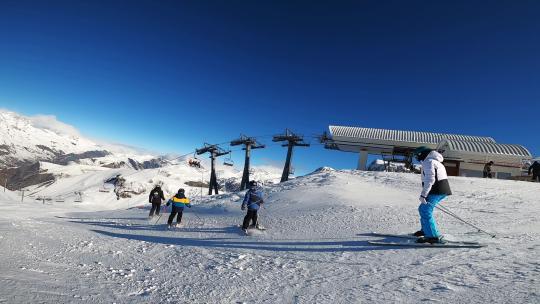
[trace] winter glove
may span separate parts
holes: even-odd
[[[246,205],[243,204],[241,207],[241,210],[245,210],[246,209]]]
[[[190,204],[186,205],[188,208],[191,208],[192,206],[193,205]]]
[[[419,199],[420,203],[423,204],[428,204],[428,200],[427,202],[426,197],[422,196],[420,196]]]
[[[166,206],[169,206],[171,202],[169,201],[171,200],[167,201]]]

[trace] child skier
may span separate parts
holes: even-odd
[[[191,205],[189,199],[185,195],[185,189],[180,188],[175,196],[172,197],[166,204],[168,207],[172,203],[172,209],[170,215],[168,219],[168,228],[176,227],[181,224],[182,217],[184,208],[186,206],[191,209]],[[172,222],[177,214],[177,222],[173,226]]]
[[[433,217],[433,211],[436,205],[448,196],[452,194],[448,180],[446,170],[443,164],[443,156],[437,151],[424,147],[418,147],[414,152],[416,159],[421,162],[422,166],[421,175],[422,184],[423,188],[419,198],[421,204],[418,209],[420,216],[421,230],[413,234],[419,237],[417,243],[445,243],[437,228],[436,223]]]
[[[150,192],[149,197],[149,201],[152,205],[149,215],[149,218],[152,218],[154,215],[154,211],[156,215],[159,215],[161,206],[162,200],[165,200],[163,192],[159,184],[154,187],[154,189]]]
[[[247,230],[249,226],[250,221],[252,221],[255,228],[259,229],[263,228],[257,222],[258,218],[257,213],[261,205],[264,203],[262,191],[259,189],[256,181],[250,181],[248,185],[249,189],[246,193],[240,210],[245,210],[247,207],[247,213],[243,221],[242,229],[247,235]]]

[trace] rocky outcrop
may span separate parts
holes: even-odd
[[[0,182],[4,185],[6,185],[6,188],[13,191],[21,189],[29,186],[41,184],[46,183],[51,183],[55,181],[55,178],[53,174],[47,173],[40,170],[40,163],[36,162],[31,164],[25,165],[19,167],[0,170]]]
[[[50,162],[60,165],[66,165],[71,162],[75,162],[82,159],[97,158],[104,157],[110,154],[108,151],[102,150],[104,151],[89,151],[77,154],[71,153],[57,156],[56,159],[55,159]]]

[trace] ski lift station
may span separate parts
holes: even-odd
[[[393,130],[357,127],[339,126],[329,126],[329,133],[325,133],[321,139],[327,149],[358,153],[359,157],[357,169],[366,171],[369,154],[381,156],[386,161],[394,161],[403,162],[409,165],[412,164],[412,153],[415,148],[423,146],[438,150],[443,156],[448,175],[457,176],[482,177],[484,165],[490,161],[494,162],[492,169],[496,178],[507,179],[517,176],[522,176],[526,170],[527,163],[532,159],[530,152],[522,145],[496,143],[493,138],[476,136],[422,132]]]

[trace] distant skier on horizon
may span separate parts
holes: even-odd
[[[493,177],[492,170],[492,166],[494,163],[495,162],[491,161],[487,163],[486,163],[483,170],[483,178],[491,178]]]
[[[150,193],[149,196],[149,201],[152,205],[149,215],[149,218],[151,218],[155,215],[159,215],[162,201],[166,199],[165,198],[162,190],[160,185],[158,183],[153,189]]]
[[[422,167],[421,171],[422,189],[419,199],[420,203],[419,209],[421,229],[413,234],[418,237],[417,243],[445,243],[437,228],[433,213],[435,206],[448,196],[452,194],[448,180],[446,170],[442,163],[444,159],[440,153],[426,147],[420,147],[414,150],[414,156],[421,163]]]
[[[184,207],[191,208],[190,200],[185,196],[185,189],[180,188],[175,196],[172,197],[166,204],[168,207],[172,203],[172,207],[170,215],[168,219],[168,229],[181,225],[181,223]],[[172,224],[175,216],[177,216],[176,224]]]
[[[528,171],[528,175],[531,175],[531,171],[533,176],[532,178],[532,181],[536,182],[540,182],[540,163],[537,161],[536,161],[529,167]]]
[[[253,226],[257,229],[263,229],[258,223],[258,217],[257,213],[261,205],[264,203],[262,191],[259,189],[256,181],[250,181],[248,185],[249,190],[246,192],[241,208],[242,211],[248,209],[243,221],[242,229],[247,235],[247,230],[249,227],[250,220],[253,222]]]

